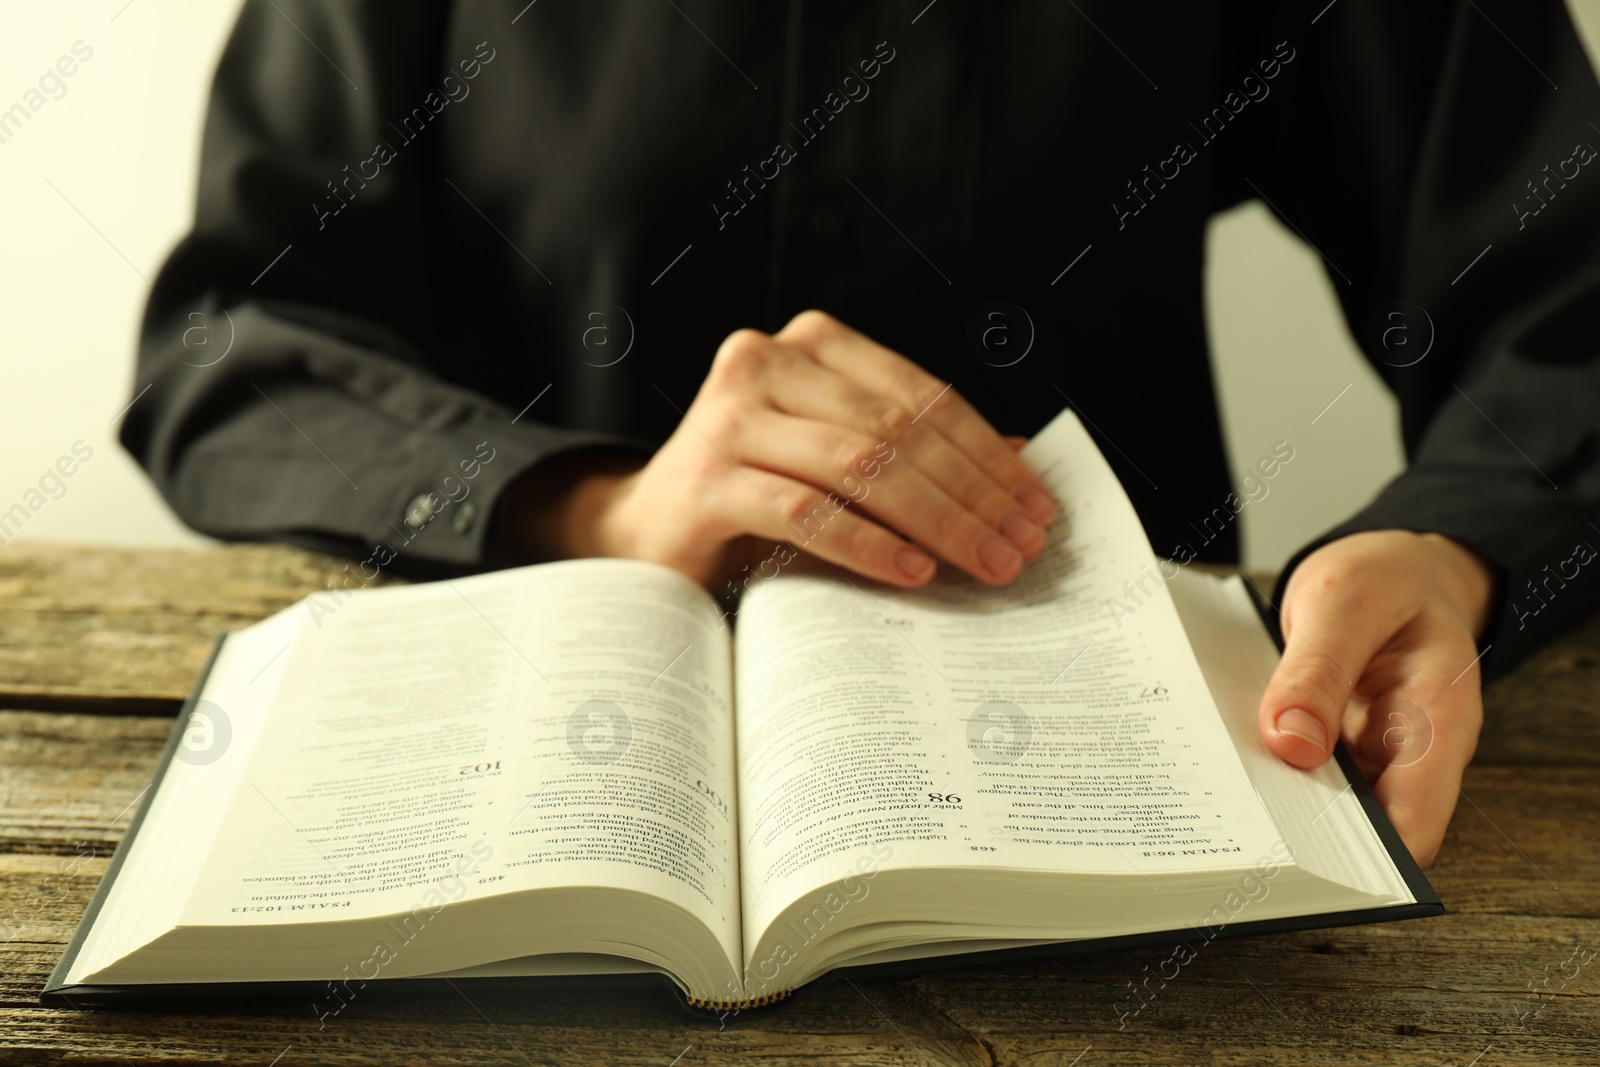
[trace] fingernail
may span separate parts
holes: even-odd
[[[1325,727],[1320,719],[1308,711],[1297,708],[1291,708],[1281,712],[1276,721],[1276,728],[1279,733],[1306,741],[1324,752],[1328,751]]]
[[[981,561],[997,576],[1008,576],[1022,565],[1022,556],[1013,545],[997,536],[987,535],[978,544],[978,554]]]
[[[936,566],[933,560],[922,552],[910,547],[901,547],[896,552],[895,561],[900,570],[909,577],[918,582],[924,581],[932,575]]]
[[[1015,496],[1019,504],[1040,521],[1046,523],[1052,522],[1057,516],[1057,509],[1055,503],[1047,493],[1035,485],[1026,485],[1016,491]]]
[[[1000,532],[1010,541],[1026,554],[1041,548],[1045,540],[1045,533],[1040,526],[1019,514],[1012,513],[1007,515],[1000,524]]]

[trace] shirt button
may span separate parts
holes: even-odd
[[[807,214],[806,223],[808,231],[814,240],[820,243],[830,243],[838,238],[843,228],[843,219],[839,210],[832,205],[823,203],[814,205]]]
[[[453,520],[453,528],[457,534],[464,535],[468,533],[472,527],[476,516],[476,505],[469,501],[463,501],[460,506]]]
[[[419,495],[408,505],[405,518],[405,525],[414,530],[421,530],[432,518],[436,511],[431,494],[424,493]]]

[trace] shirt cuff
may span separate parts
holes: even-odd
[[[1594,613],[1600,575],[1590,577],[1581,569],[1596,556],[1593,545],[1600,545],[1600,532],[1590,517],[1545,488],[1467,468],[1412,469],[1398,476],[1363,510],[1298,551],[1281,571],[1273,591],[1273,604],[1281,610],[1284,592],[1295,568],[1311,553],[1337,539],[1355,533],[1389,529],[1445,535],[1477,551],[1499,569],[1485,631],[1478,643],[1483,683],[1504,675],[1526,656]],[[1274,613],[1274,637],[1282,647],[1281,617]],[[1567,588],[1587,578],[1595,584],[1593,589]]]
[[[366,534],[375,554],[392,556],[391,568],[420,576],[502,567],[511,561],[494,552],[491,536],[497,505],[507,486],[529,468],[557,456],[582,449],[598,447],[636,451],[646,458],[654,449],[644,442],[603,433],[538,426],[520,434],[514,426],[463,427],[448,436],[433,438],[419,449],[389,490],[384,510],[369,523]]]

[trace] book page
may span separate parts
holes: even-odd
[[[1332,758],[1316,769],[1304,770],[1286,763],[1268,749],[1257,719],[1258,703],[1280,658],[1239,576],[1223,579],[1190,570],[1175,576],[1166,585],[1242,764],[1277,827],[1293,847],[1296,864],[1324,878],[1378,896],[1407,900],[1414,899],[1337,761]]]
[[[1244,773],[1168,596],[1145,595],[1133,612],[1112,612],[1111,600],[1128,605],[1130,587],[1158,594],[1157,565],[1136,514],[1097,448],[1072,413],[1062,413],[1023,452],[1063,508],[1046,551],[1009,588],[993,589],[945,573],[925,590],[905,591],[804,567],[751,587],[741,607],[736,658],[742,854],[744,864],[747,949],[781,910],[806,892],[870,869],[936,866],[983,867],[1132,875],[1249,866],[1270,854],[1279,837]]]
[[[713,599],[682,575],[645,563],[592,560],[553,564],[424,585],[363,591],[300,632],[252,761],[181,920],[187,925],[264,924],[390,915],[503,892],[549,887],[593,886],[632,890],[665,899],[702,920],[734,961],[739,952],[730,651]],[[555,925],[559,918],[542,914],[528,921]]]
[[[142,819],[126,832],[134,835],[116,878],[65,979],[68,985],[82,981],[100,965],[123,957],[176,926],[213,841],[223,830],[222,820],[263,726],[290,646],[308,620],[304,611],[290,608],[226,637],[181,728],[184,733],[163,775],[140,791],[156,790]]]

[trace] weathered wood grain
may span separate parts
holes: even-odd
[[[18,541],[0,549],[0,664],[0,706],[172,714],[188,695],[217,635],[255,622],[336,581],[344,583],[348,561],[276,545],[227,545],[212,549],[153,550],[89,547]]]
[[[0,778],[7,786],[0,829],[0,1061],[33,1062],[61,1056],[85,1063],[216,1062],[374,1064],[481,1062],[530,1063],[679,1063],[1004,1064],[1083,1064],[1467,1064],[1487,1048],[1481,1064],[1592,1064],[1600,1041],[1600,958],[1583,968],[1567,962],[1577,946],[1600,949],[1600,791],[1589,768],[1474,767],[1443,854],[1431,877],[1453,913],[1441,919],[1209,943],[1163,987],[1163,949],[882,980],[826,978],[779,1008],[722,1018],[687,1013],[664,988],[617,997],[579,981],[518,991],[459,984],[426,998],[362,989],[343,1011],[320,1020],[310,1002],[174,1003],[128,1011],[45,1008],[34,999],[88,901],[171,724],[166,717],[0,711]],[[1128,986],[1154,974],[1141,1003]]]
[[[1166,953],[1103,954],[1006,969],[951,970],[891,981],[825,977],[781,1007],[723,1018],[686,1013],[665,990],[618,998],[580,981],[528,991],[458,983],[427,998],[360,989],[339,1014],[322,1017],[310,1001],[173,1002],[130,1011],[44,1008],[31,1002],[59,948],[28,941],[0,949],[0,1052],[77,1052],[98,1063],[126,1054],[129,1062],[268,1061],[289,1046],[284,1063],[391,1064],[476,1061],[666,1063],[692,1045],[693,1063],[842,1063],[1067,1064],[1088,1047],[1085,1065],[1097,1063],[1467,1063],[1491,1044],[1497,1053],[1490,1063],[1591,1063],[1600,1035],[1596,966],[1561,968],[1578,945],[1600,946],[1600,934],[1576,919],[1460,914],[1413,924],[1304,933],[1207,945],[1165,984],[1154,978],[1138,1001],[1129,985],[1157,972]],[[1529,986],[1562,971],[1574,977],[1536,995]]]
[[[1157,970],[1166,953],[1106,954],[1003,970],[942,971],[900,980],[822,979],[779,1008],[719,1019],[685,1013],[665,990],[617,998],[580,981],[530,992],[460,983],[426,999],[360,989],[340,1013],[322,1018],[311,1002],[269,1001],[223,1004],[178,1001],[133,1011],[42,1008],[30,1000],[53,962],[56,950],[30,942],[6,947],[0,991],[0,1049],[88,1053],[92,1063],[125,1053],[131,1062],[214,1061],[266,1062],[289,1046],[285,1063],[578,1062],[666,1063],[691,1045],[695,1063],[1066,1063],[1092,1045],[1086,1063],[1465,1063],[1493,1044],[1496,1063],[1591,1063],[1600,1034],[1595,963],[1537,996],[1529,987],[1563,965],[1577,945],[1600,945],[1600,937],[1579,920],[1462,914],[1401,927],[1372,927],[1210,944],[1164,985],[1153,979],[1138,1001],[1130,986]]]
[[[1110,1064],[1590,1064],[1600,1061],[1600,957],[1574,972],[1574,949],[1600,950],[1600,676],[1600,620],[1549,647],[1486,694],[1487,725],[1438,865],[1429,875],[1452,913],[1440,919],[1210,943],[1163,988],[1155,977],[1139,1011],[1128,984],[1160,970],[1165,951],[1129,952],[886,980],[823,978],[780,1007],[721,1019],[690,1012],[662,989],[610,996],[581,981],[527,988],[443,987],[427,998],[370,988],[320,1024],[312,1005],[281,1001],[174,1003],[131,1011],[45,1008],[35,999],[92,893],[216,634],[255,621],[325,586],[344,562],[274,545],[160,552],[17,544],[0,552],[0,706],[0,755],[0,1063],[246,1063],[423,1064],[464,1062],[678,1064],[1024,1064],[1033,1067]]]
[[[1484,693],[1485,721],[1475,759],[1478,763],[1535,767],[1556,763],[1600,767],[1600,616],[1538,651],[1509,675],[1491,684]]]
[[[15,855],[72,853],[81,843],[107,853],[116,843],[133,812],[133,803],[146,787],[173,722],[169,717],[105,716],[0,710],[0,862]]]

